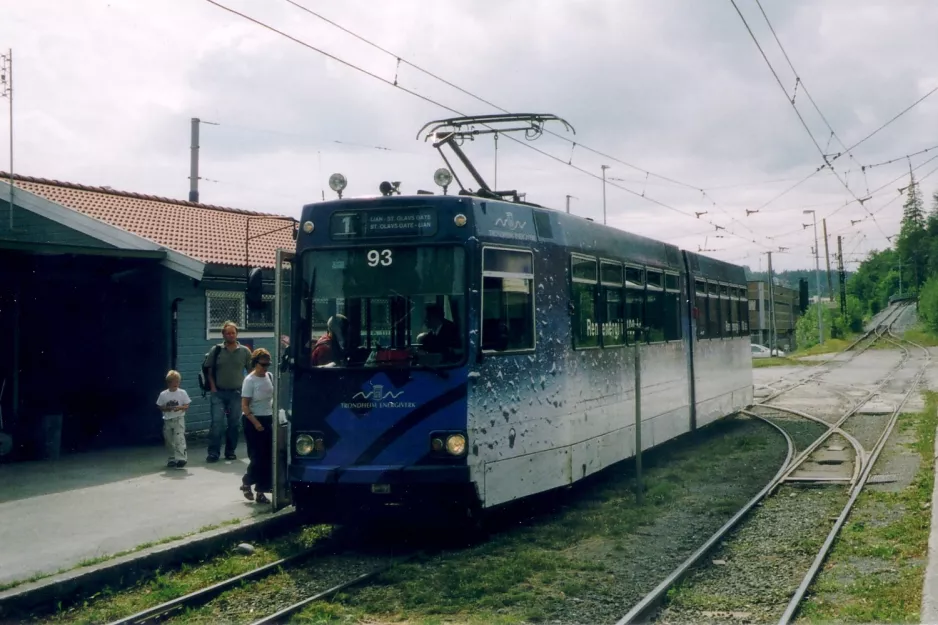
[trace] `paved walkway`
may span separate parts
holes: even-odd
[[[143,544],[198,531],[204,527],[270,510],[270,506],[246,501],[238,490],[247,463],[243,440],[236,461],[205,464],[205,444],[193,440],[189,447],[189,463],[184,469],[166,469],[166,453],[162,446],[127,448],[69,455],[53,462],[41,461],[0,465],[0,584],[73,567],[86,560],[135,548]]]

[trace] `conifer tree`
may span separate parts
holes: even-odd
[[[924,280],[928,263],[929,242],[926,231],[926,221],[922,196],[914,175],[910,171],[910,182],[906,190],[907,194],[906,200],[903,206],[903,216],[899,235],[896,244],[896,249],[901,265],[899,269],[911,292],[916,292]]]

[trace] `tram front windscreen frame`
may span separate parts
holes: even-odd
[[[412,245],[390,244],[307,250],[302,254],[299,265],[299,305],[297,329],[300,349],[295,361],[302,368],[366,369],[376,367],[448,368],[465,364],[467,352],[467,277],[465,248],[457,245]],[[331,360],[325,363],[313,360],[312,355],[317,343],[326,333],[329,318],[334,318],[332,329],[336,335],[330,342]],[[430,334],[449,337],[448,345],[442,346]],[[449,327],[447,333],[439,330],[444,325]]]

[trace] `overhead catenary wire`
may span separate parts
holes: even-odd
[[[234,9],[214,0],[205,0],[210,4],[244,19],[348,67],[358,71],[389,86],[399,89],[424,101],[460,116],[466,116],[463,112],[403,86],[397,81],[391,81],[374,73],[297,38],[268,24]],[[538,153],[568,166],[597,180],[602,180],[601,176],[569,162],[510,135],[504,135],[509,139]],[[606,180],[607,184],[666,209],[691,218],[696,218],[693,214],[670,205],[649,196]],[[750,239],[716,224],[708,220],[704,220],[713,226],[741,239],[766,247],[769,247],[754,239]]]
[[[865,170],[868,170],[877,167],[891,164],[902,161],[906,161],[912,157],[924,154],[936,149],[938,149],[938,144],[924,149],[880,162],[870,164],[866,164],[861,167]],[[846,170],[844,174],[852,172],[856,170]]]
[[[871,192],[870,199],[877,197],[878,192],[906,177],[907,173],[903,173],[875,189]],[[846,207],[856,202],[856,200],[850,200],[841,205],[823,217],[823,219],[829,219]],[[795,229],[778,234],[766,237],[773,240],[781,239],[802,231],[799,229]],[[938,158],[938,155],[935,155],[912,168],[913,172]],[[892,199],[887,205],[891,204],[899,195]],[[881,211],[884,206],[876,211],[877,213]],[[866,220],[865,216],[862,220]]]
[[[293,0],[283,0],[289,4],[325,22],[360,41],[396,59],[398,63],[406,65],[486,105],[505,113],[510,111],[408,60],[402,56],[381,46],[317,12]],[[754,236],[760,236],[743,222],[734,217],[714,200],[705,189],[699,186],[681,181],[674,178],[653,172],[614,156],[571,139],[553,131],[545,128],[544,132],[582,149],[650,176],[675,185],[700,192],[704,198],[715,208],[721,211],[734,223],[749,231]],[[572,165],[572,154],[566,164]],[[395,79],[395,85],[399,82]]]
[[[860,145],[905,114],[938,90],[938,86],[931,90],[885,123],[851,146],[844,146],[844,150],[828,159],[826,154],[820,147],[794,103],[794,99],[789,97],[788,93],[748,24],[745,18],[734,0],[730,0],[750,35],[776,79],[779,85],[801,122],[824,159],[824,163],[811,173],[790,187],[786,189],[762,205],[756,210],[761,210],[789,193],[826,168],[830,169],[846,189],[857,199],[855,195],[844,180],[840,180],[831,163],[844,154],[848,154],[853,158],[852,151]],[[755,0],[784,56],[796,78],[796,88],[799,83],[803,90],[831,133],[843,147],[843,144],[809,93],[781,43],[759,0]],[[930,148],[918,153],[922,153],[935,148]],[[863,172],[870,167],[863,167]],[[880,163],[875,166],[887,163]]]
[[[852,150],[863,143],[894,122],[937,91],[938,91],[938,85],[920,98],[889,120],[869,134],[849,147],[848,151]]]
[[[824,161],[824,166],[828,167],[840,184],[863,206],[865,201],[860,199],[834,169],[828,156],[818,143],[796,105],[793,97],[789,97],[788,92],[775,69],[738,6],[735,0],[730,1],[743,23],[746,29],[785,96],[808,135]],[[878,226],[882,230],[868,209],[864,207]]]
[[[796,78],[796,87],[799,83],[809,101],[824,123],[830,132],[832,137],[846,150],[846,146],[837,134],[811,95],[806,85],[790,59],[763,7],[760,0],[755,0],[758,7],[789,67]]]

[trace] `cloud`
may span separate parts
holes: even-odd
[[[609,224],[688,247],[720,250],[712,255],[757,266],[759,253],[780,246],[791,248],[773,259],[780,269],[812,265],[813,229],[802,229],[804,207],[817,206],[819,219],[909,170],[907,159],[863,171],[862,165],[896,158],[938,143],[938,94],[832,163],[849,191],[826,169],[758,212],[745,216],[821,166],[822,158],[730,3],[605,1],[555,3],[483,0],[469,4],[412,0],[378,4],[357,0],[323,8],[327,16],[388,50],[507,110],[557,113],[574,124],[577,147],[549,135],[523,146],[504,139],[498,143],[498,186],[527,192],[527,199],[563,210],[569,193],[573,213],[602,219],[603,183],[566,165],[568,161],[598,177],[607,164],[606,208]],[[172,0],[154,4],[122,0],[34,0],[9,6],[0,25],[0,40],[14,48],[16,68],[16,163],[21,173],[185,198],[188,187],[190,117],[221,124],[201,126],[202,197],[206,202],[295,214],[303,204],[322,198],[327,175],[340,170],[349,178],[349,194],[374,193],[382,179],[401,180],[403,189],[430,188],[439,157],[415,135],[423,122],[453,114],[202,1]],[[822,151],[831,155],[860,140],[938,84],[930,59],[938,53],[938,6],[925,0],[762,3],[802,82],[799,86],[754,1],[736,1]],[[301,40],[445,106],[466,113],[496,112],[491,106],[467,95],[282,1],[219,0]],[[885,235],[897,233],[902,201],[892,183],[866,205],[876,221],[856,201],[831,216],[827,230],[859,242],[856,254],[886,245]],[[465,147],[491,184],[495,176],[495,145],[487,137]],[[936,175],[924,181],[925,198],[938,187]],[[808,92],[836,133],[834,137],[807,97]],[[922,178],[937,164],[932,162],[915,173]],[[0,146],[8,141],[5,124],[0,124]],[[911,157],[913,167],[934,155]],[[643,170],[685,183],[675,184]]]

